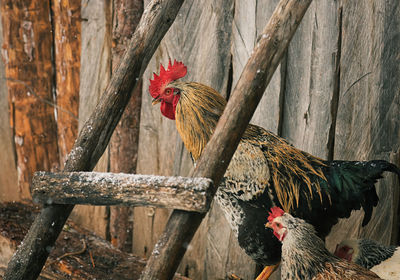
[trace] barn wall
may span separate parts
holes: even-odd
[[[277,0],[261,0],[248,2],[237,0],[235,3],[235,14],[232,29],[232,47],[233,85],[235,85],[240,77],[241,73],[251,54],[253,49],[257,42],[259,34],[261,34],[270,17],[279,1]],[[278,134],[282,109],[283,96],[282,85],[284,81],[286,58],[284,58],[283,67],[279,66],[275,72],[252,118],[251,123],[261,126]]]

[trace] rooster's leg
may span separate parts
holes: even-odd
[[[269,279],[269,278],[274,271],[278,268],[280,263],[270,266],[266,266],[263,270],[258,276],[256,279],[257,280],[265,280]]]

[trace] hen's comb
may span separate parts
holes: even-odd
[[[271,212],[269,212],[269,214],[268,221],[271,222],[277,217],[278,217],[282,216],[285,212],[280,208],[276,206],[275,206],[271,208]]]
[[[155,98],[159,97],[160,93],[164,91],[165,86],[171,82],[185,76],[187,72],[187,68],[186,67],[182,62],[177,62],[175,59],[173,64],[172,65],[170,60],[169,64],[167,69],[164,68],[162,64],[161,63],[160,69],[160,73],[158,77],[154,72],[154,79],[149,81],[151,82],[150,83],[149,90],[152,97]]]

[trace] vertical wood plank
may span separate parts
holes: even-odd
[[[21,199],[30,200],[29,184],[34,170],[50,170],[59,168],[59,161],[57,143],[57,129],[54,115],[53,98],[52,39],[49,2],[37,1],[20,1],[1,1],[1,13],[3,28],[3,41],[2,52],[5,63],[5,70],[9,95],[10,120],[13,131],[17,161],[19,192]]]
[[[327,159],[328,155],[329,130],[332,124],[332,117],[331,108],[334,96],[336,73],[336,62],[338,51],[339,25],[338,20],[338,1],[323,0],[313,2],[304,17],[288,49],[286,78],[282,128],[282,136],[295,146],[314,155]]]
[[[173,175],[175,144],[178,136],[174,127],[174,123],[162,117],[159,110],[151,105],[151,100],[148,95],[148,81],[149,73],[143,75],[143,92],[140,128],[139,137],[139,144],[137,172],[139,174]],[[170,210],[164,209],[135,207],[133,217],[134,221],[133,230],[133,253],[145,257],[149,257],[154,245],[163,229],[168,218]],[[156,69],[156,63],[150,61],[148,69]]]
[[[83,125],[94,109],[101,95],[104,91],[111,77],[111,4],[110,0],[104,1],[95,1],[85,0],[80,4],[82,5],[81,16],[83,20],[81,24],[82,35],[81,33],[82,47],[81,58],[80,81],[79,112],[79,128]],[[71,217],[74,221],[104,238],[106,238],[106,232],[108,216],[105,206],[76,206],[72,213]],[[105,152],[96,166],[95,171],[107,171],[108,161],[108,152]]]
[[[54,59],[55,73],[55,86],[57,105],[57,114],[58,146],[61,165],[62,167],[67,155],[72,148],[78,132],[79,91],[80,64],[81,42],[81,0],[62,0],[60,1],[51,1],[53,13],[54,45],[55,55]]]
[[[4,62],[5,56],[0,61],[0,78],[2,82],[0,84],[0,158],[2,159],[0,162],[0,202],[13,201],[19,201],[20,199],[17,177],[17,170],[15,154],[15,148],[10,125],[10,119],[8,99],[8,89],[5,81],[5,67]],[[0,46],[3,46],[3,30],[1,22],[0,25]],[[2,54],[5,52],[2,48]]]
[[[258,37],[268,21],[279,1],[277,0],[253,0],[251,1],[235,1],[235,14],[232,29],[232,55],[233,77],[233,88],[239,78],[246,63],[254,47],[257,43]],[[277,134],[280,120],[281,107],[280,103],[281,93],[281,66],[279,66],[266,90],[252,119],[251,123],[261,126]]]
[[[399,46],[400,42],[399,34],[400,28],[400,7],[397,0],[380,2],[367,2],[343,1],[343,27],[339,105],[338,110],[335,144],[335,158],[365,160],[374,158],[390,160],[391,155],[398,154],[400,145],[399,141],[400,121],[400,83],[398,78],[400,74],[399,60],[400,54]],[[379,182],[377,189],[380,202],[375,209],[371,220],[367,226],[361,228],[362,211],[356,211],[349,220],[343,220],[337,225],[328,242],[330,247],[334,247],[336,241],[344,237],[366,237],[387,244],[391,241],[395,217],[399,212],[393,200],[394,189],[399,187],[393,175],[385,174],[385,178]]]

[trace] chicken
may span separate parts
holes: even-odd
[[[329,233],[331,228],[340,218],[349,217],[351,211],[363,207],[365,214],[363,225],[367,224],[371,217],[373,207],[377,205],[378,199],[374,185],[384,171],[396,172],[400,177],[400,170],[394,165],[382,160],[362,162],[354,161],[325,161],[293,147],[280,137],[258,126],[249,124],[242,137],[215,196],[242,248],[260,265],[267,266],[278,264],[281,258],[281,244],[264,225],[265,212],[273,206],[282,207],[285,211],[303,219],[315,226],[318,235],[323,238]],[[226,101],[217,91],[201,83],[177,81],[186,75],[187,69],[183,63],[174,61],[166,70],[161,64],[159,76],[155,74],[150,83],[149,89],[154,104],[161,103],[160,108],[162,115],[176,121],[176,126],[185,146],[196,163],[211,136],[226,105]]]
[[[339,258],[330,253],[325,247],[323,242],[317,235],[314,227],[303,220],[286,213],[278,207],[272,207],[266,226],[273,229],[273,233],[282,244],[281,280],[310,279],[310,280],[329,279],[333,280],[338,279],[358,280],[375,279],[381,279],[374,273],[358,265]]]
[[[400,247],[382,245],[374,241],[365,239],[352,239],[350,240],[345,240],[338,244],[334,254],[340,258],[355,262],[355,263],[373,271],[382,278],[388,280],[400,280]]]

